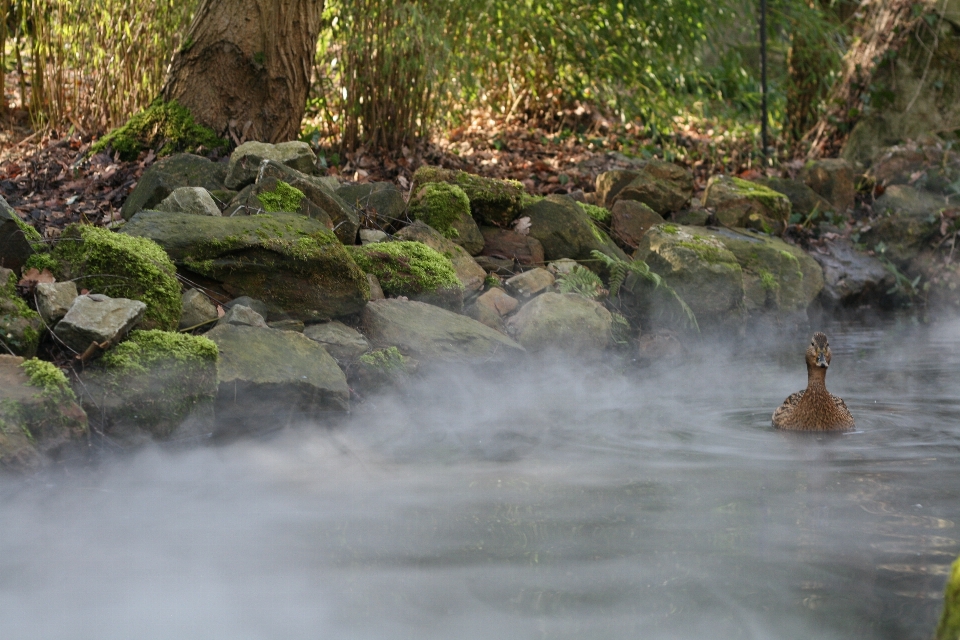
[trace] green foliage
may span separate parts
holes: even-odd
[[[456,229],[451,226],[458,221],[470,215],[470,202],[465,192],[459,186],[446,183],[439,182],[425,184],[410,206],[410,213],[414,219],[421,220],[448,238],[455,237],[459,235]]]
[[[371,351],[360,356],[358,360],[362,365],[387,372],[404,370],[406,366],[406,359],[395,346]]]
[[[30,256],[25,263],[23,268],[24,270],[35,269],[42,272],[45,268],[52,273],[58,272],[59,264],[55,258],[48,253],[44,252],[42,253],[36,253]]]
[[[258,193],[257,197],[266,212],[289,212],[294,213],[298,212],[303,199],[305,195],[302,191],[282,181],[278,181],[273,192],[266,191]]]
[[[952,564],[944,597],[944,609],[935,636],[935,640],[956,640],[960,635],[960,558]]]
[[[607,292],[604,288],[600,277],[590,270],[579,265],[575,265],[569,273],[560,275],[557,280],[558,290],[562,293],[574,293],[592,300],[597,300],[606,296]]]
[[[129,335],[127,340],[108,351],[101,359],[101,364],[117,373],[127,374],[148,372],[148,368],[174,362],[182,364],[191,363],[203,365],[217,362],[219,356],[216,344],[208,338],[181,333],[156,330],[135,330]]]
[[[457,277],[449,258],[420,242],[412,241],[395,241],[376,243],[364,246],[352,246],[346,247],[357,264],[365,273],[374,273],[387,295],[413,295],[447,289],[454,290],[462,290],[463,286]]]
[[[595,221],[605,225],[609,225],[611,217],[611,212],[606,208],[586,203],[580,203],[581,208]]]
[[[692,310],[673,288],[668,285],[660,276],[651,270],[645,261],[639,259],[628,262],[607,256],[595,250],[591,252],[593,257],[604,264],[610,271],[609,291],[612,297],[616,297],[628,277],[633,275],[653,284],[655,289],[662,289],[674,300],[679,304],[690,327],[699,333],[699,328],[697,320]]]
[[[142,150],[152,149],[160,156],[183,151],[195,152],[201,150],[227,149],[229,145],[227,141],[219,137],[211,130],[195,122],[191,113],[176,101],[164,102],[157,100],[146,109],[134,115],[122,126],[112,131],[91,146],[90,152],[95,153],[108,149],[118,153],[123,160],[134,160]]]

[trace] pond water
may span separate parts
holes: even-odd
[[[291,425],[267,438],[180,451],[151,449],[23,479],[0,479],[0,637],[14,639],[419,639],[560,638],[929,639],[939,615],[947,569],[960,548],[960,322],[920,326],[901,319],[873,325],[827,325],[834,356],[827,380],[830,391],[843,396],[858,422],[856,433],[830,437],[792,436],[771,430],[770,414],[786,395],[805,386],[803,355],[810,333],[750,337],[736,345],[702,347],[687,363],[638,371],[556,362],[482,375],[455,369],[420,382],[405,398],[373,397],[337,430]]]

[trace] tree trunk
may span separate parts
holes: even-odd
[[[222,136],[229,136],[237,144],[249,140],[278,142],[297,138],[305,108],[316,44],[320,29],[324,0],[201,0],[181,49],[174,55],[162,93],[164,100],[176,100],[190,111],[197,122],[209,127]]]
[[[922,14],[914,11],[914,5],[925,6],[925,2],[914,0],[865,0],[860,7],[863,17],[855,29],[853,43],[844,57],[842,75],[831,90],[828,100],[828,108],[813,128],[806,134],[805,139],[810,142],[808,157],[829,157],[837,154],[862,113],[864,105],[863,98],[870,85],[878,64],[884,61],[889,52],[897,51],[911,33]]]

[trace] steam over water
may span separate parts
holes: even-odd
[[[854,434],[823,438],[785,435],[770,429],[770,414],[786,395],[805,386],[804,352],[810,333],[749,339],[736,346],[704,347],[686,365],[622,372],[612,367],[551,363],[492,373],[449,370],[419,383],[406,398],[373,397],[336,431],[305,425],[285,428],[269,438],[181,451],[154,449],[22,480],[0,478],[0,639],[450,639],[531,638],[929,639],[939,614],[946,572],[960,544],[960,323],[918,327],[902,321],[877,328],[826,326],[834,355],[827,380],[830,391],[845,398],[859,425]]]

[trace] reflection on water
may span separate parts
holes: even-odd
[[[960,549],[955,523],[960,516],[960,323],[926,327],[894,322],[880,328],[828,327],[834,355],[827,386],[845,399],[857,419],[858,431],[842,436],[813,437],[775,432],[768,425],[773,408],[805,384],[803,353],[809,335],[749,340],[736,346],[702,348],[687,365],[633,372],[559,363],[483,375],[451,370],[426,381],[405,398],[376,398],[359,408],[346,426],[332,432],[308,426],[287,429],[269,439],[181,452],[147,451],[84,468],[60,470],[24,481],[0,480],[0,638],[225,638],[747,638],[928,639],[936,623],[947,568]]]

